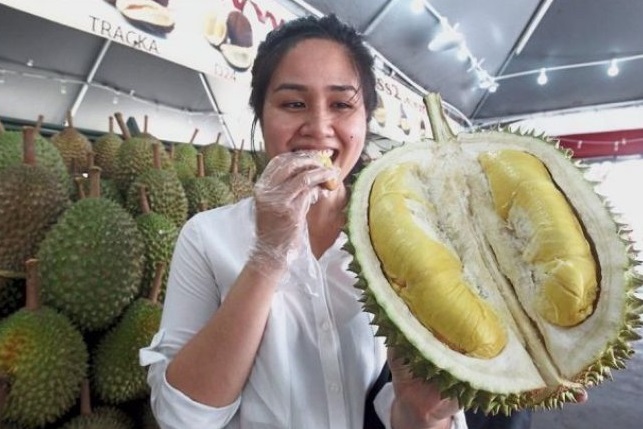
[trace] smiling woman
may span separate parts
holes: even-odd
[[[308,17],[290,21],[270,34],[259,47],[253,67],[250,103],[262,131],[269,162],[255,186],[254,195],[233,205],[199,213],[190,219],[182,229],[172,260],[160,331],[141,355],[145,364],[150,364],[148,380],[152,390],[152,407],[162,428],[208,427],[213,428],[361,428],[365,422],[365,409],[375,410],[375,418],[396,428],[447,428],[464,420],[455,400],[440,400],[434,385],[411,378],[400,362],[391,358],[392,382],[385,385],[366,407],[367,396],[388,357],[382,340],[374,335],[370,316],[363,311],[354,275],[347,271],[350,257],[345,250],[345,210],[350,193],[343,182],[358,162],[365,144],[367,124],[376,105],[373,59],[357,33],[333,16],[321,18]],[[327,182],[338,179],[336,189],[326,189]]]

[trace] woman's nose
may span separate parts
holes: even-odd
[[[322,138],[331,136],[334,132],[333,129],[332,114],[327,109],[321,108],[315,108],[309,110],[302,125],[301,130],[304,135],[306,135],[317,138]]]

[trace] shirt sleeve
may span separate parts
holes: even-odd
[[[393,429],[391,425],[391,409],[395,395],[392,382],[388,382],[381,389],[374,401],[374,407],[381,421],[384,425],[386,429]],[[464,412],[461,410],[454,415],[451,426],[451,429],[468,429]]]
[[[240,397],[229,405],[221,408],[216,408],[194,401],[182,392],[170,385],[166,378],[166,370],[170,362],[178,352],[207,322],[220,305],[220,293],[202,243],[203,237],[196,221],[188,221],[182,229],[176,244],[172,260],[160,328],[149,346],[139,351],[140,365],[149,366],[147,379],[151,389],[150,397],[152,410],[161,429],[210,428],[222,428],[231,420],[239,407]]]

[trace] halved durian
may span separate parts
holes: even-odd
[[[619,224],[584,175],[582,167],[547,137],[498,131],[453,134],[446,123],[438,94],[429,94],[425,99],[435,140],[406,144],[383,155],[362,171],[352,189],[348,215],[348,249],[354,256],[351,268],[358,276],[365,310],[374,314],[374,323],[389,345],[395,347],[417,377],[436,382],[444,396],[457,398],[463,408],[508,414],[517,409],[561,407],[564,402],[574,401],[580,390],[609,378],[611,369],[622,368],[633,352],[631,342],[641,337],[636,331],[641,325],[642,301],[633,294],[643,281],[636,274],[635,256]]]

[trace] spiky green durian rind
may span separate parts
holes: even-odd
[[[60,429],[135,429],[135,424],[132,418],[128,416],[125,412],[119,409],[112,407],[101,406],[96,408],[89,415],[80,415],[73,418],[60,427]]]
[[[72,127],[66,127],[59,132],[53,135],[50,139],[51,143],[59,150],[68,171],[74,174],[88,172],[89,160],[88,156],[92,153],[92,146],[87,137]]]
[[[160,325],[161,311],[161,306],[141,297],[130,305],[119,322],[105,336],[98,345],[94,356],[92,378],[95,392],[102,401],[112,404],[117,404],[146,397],[150,392],[146,379],[148,369],[139,365],[139,349],[149,344]]]
[[[141,214],[140,197],[140,186],[146,187],[149,204],[151,210],[165,216],[173,222],[178,227],[182,226],[188,218],[188,202],[184,188],[174,171],[151,169],[138,176],[131,185],[127,193],[126,200],[126,206],[128,210],[133,216],[137,216]]]
[[[198,151],[194,145],[185,143],[184,143],[174,145],[174,156],[173,160],[174,168],[180,181],[183,182],[191,178],[197,177],[197,159]]]
[[[229,186],[225,183],[217,176],[206,176],[204,177],[196,177],[189,180],[184,183],[185,190],[188,201],[188,207],[189,217],[201,211],[214,208],[233,203],[234,201],[234,196]]]
[[[10,386],[6,404],[0,414],[0,418],[15,422],[27,428],[37,428],[53,422],[69,410],[75,404],[80,392],[82,382],[87,375],[88,353],[84,340],[81,334],[66,317],[50,308],[42,307],[37,310],[22,309],[0,322],[0,375],[7,377]]]
[[[101,168],[101,177],[107,179],[111,178],[114,172],[116,159],[120,148],[124,140],[118,135],[114,133],[106,133],[96,139],[93,145],[94,159],[95,164]]]
[[[200,150],[203,155],[203,158],[205,173],[208,176],[227,173],[231,172],[232,156],[230,149],[220,144],[215,143],[205,146]]]
[[[114,165],[113,177],[119,190],[125,195],[132,184],[140,174],[154,167],[153,141],[147,138],[133,137],[124,141],[120,147]],[[166,151],[161,149],[161,168],[164,170],[173,170],[173,165]]]
[[[179,230],[177,226],[165,216],[154,212],[151,212],[141,215],[136,218],[137,227],[141,233],[145,247],[145,265],[141,290],[141,296],[147,296],[155,274],[156,267],[158,263],[164,263],[169,266],[175,244],[178,237]],[[163,301],[164,294],[169,270],[165,270],[158,300]]]
[[[51,170],[58,179],[63,187],[69,192],[72,188],[72,183],[61,154],[53,144],[38,134],[34,141],[37,164]],[[23,160],[23,137],[22,132],[14,131],[6,131],[0,134],[0,171],[10,166],[15,165],[22,164]]]
[[[6,168],[0,172],[0,271],[5,276],[9,277],[10,272],[17,276],[24,272],[25,261],[35,255],[38,247],[46,234],[70,204],[68,192],[50,170],[42,166],[18,164]]]
[[[104,198],[86,198],[73,204],[64,214],[43,240],[37,256],[40,261],[39,269],[42,280],[42,298],[44,303],[56,308],[66,315],[85,332],[101,330],[110,326],[139,293],[143,269],[144,246],[141,235],[132,216],[118,204]]]

